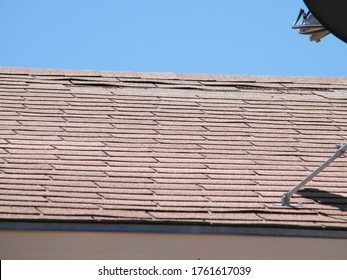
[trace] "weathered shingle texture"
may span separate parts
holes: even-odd
[[[335,144],[347,142],[347,78],[312,78],[188,75],[137,73],[0,68],[0,220],[42,220],[111,222],[215,224],[318,228],[347,228],[347,158],[339,158],[307,185],[303,191],[293,197],[292,201],[302,201],[305,205],[300,208],[280,208],[273,204],[281,201],[281,195],[293,187],[335,151]]]

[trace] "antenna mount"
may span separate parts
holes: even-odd
[[[310,181],[317,175],[332,162],[337,158],[341,157],[347,150],[347,144],[345,143],[343,144],[339,144],[336,146],[336,150],[334,154],[324,162],[316,169],[304,179],[289,191],[287,192],[282,195],[282,200],[280,204],[275,204],[278,206],[291,207],[295,207],[302,206],[302,203],[298,203],[294,204],[290,201],[292,196],[300,189]]]

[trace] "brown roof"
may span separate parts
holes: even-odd
[[[307,185],[303,192],[294,196],[292,201],[302,201],[305,205],[300,208],[275,207],[274,203],[280,202],[282,194],[290,189],[335,152],[335,144],[346,142],[347,132],[347,78],[226,76],[84,71],[72,71],[37,69],[0,68],[0,220],[5,221],[67,221],[169,224],[272,226],[278,227],[347,229],[347,158],[339,158]]]

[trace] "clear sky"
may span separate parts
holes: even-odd
[[[300,8],[305,6],[302,0],[121,0],[0,0],[0,66],[7,66],[39,68],[87,69],[125,71],[226,74],[267,75],[292,75],[347,76],[347,45],[332,35],[323,39],[321,43],[310,42],[308,37],[300,35],[291,29],[291,25],[297,16]]]

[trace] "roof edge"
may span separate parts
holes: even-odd
[[[122,71],[86,70],[77,70],[53,68],[35,68],[13,67],[0,67],[0,74],[19,75],[51,75],[97,77],[131,78],[154,79],[191,80],[208,81],[241,82],[248,82],[285,83],[305,83],[310,84],[314,83],[321,84],[336,84],[347,85],[347,77],[334,77],[312,76],[266,76],[246,75],[232,74],[228,75],[218,74],[185,74],[166,72],[144,72]]]
[[[75,222],[51,222],[5,221],[0,221],[0,231],[10,230],[33,231],[66,231],[89,232],[120,232],[143,233],[174,234],[210,234],[233,235],[258,236],[296,237],[311,238],[330,238],[347,239],[347,230],[339,229],[330,229],[278,227],[268,227],[237,225],[228,226],[220,225],[222,226],[194,225],[152,224],[110,223],[97,223]]]

